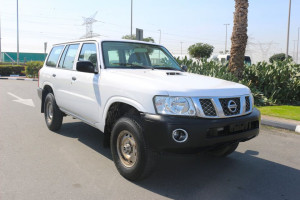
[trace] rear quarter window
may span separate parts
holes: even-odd
[[[52,67],[56,67],[59,57],[64,47],[65,46],[55,46],[57,47],[53,47],[46,62],[46,66]]]

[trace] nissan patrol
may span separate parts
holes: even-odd
[[[55,44],[46,59],[44,65],[39,72],[38,93],[41,100],[41,111],[44,115],[46,124],[51,131],[56,131],[60,129],[64,116],[69,115],[82,121],[100,130],[104,135],[104,144],[110,146],[113,159],[120,174],[126,178],[133,181],[143,178],[151,172],[155,164],[155,154],[162,151],[191,153],[204,151],[216,156],[225,156],[235,151],[239,143],[253,138],[258,135],[260,123],[260,112],[253,106],[254,102],[250,89],[244,85],[215,78],[186,72],[188,67],[179,65],[167,49],[161,45],[139,41],[121,40],[103,40],[95,38]]]

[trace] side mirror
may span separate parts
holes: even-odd
[[[94,73],[97,74],[98,72],[97,66],[96,68],[90,61],[78,61],[76,65],[76,70],[82,72],[90,73]]]
[[[188,67],[185,65],[181,65],[182,70],[186,72],[187,72]]]

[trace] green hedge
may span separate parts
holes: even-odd
[[[25,66],[21,65],[11,65],[5,64],[0,65],[0,74],[1,76],[20,75],[25,75],[28,77],[29,77],[33,78],[38,76],[38,72],[43,65],[43,62],[39,61],[29,61],[31,62],[27,62]]]
[[[276,61],[271,64],[264,62],[260,62],[250,67],[245,67],[245,71],[244,78],[242,83],[246,85],[258,93],[259,93],[265,97],[258,99],[262,105],[300,105],[300,65],[294,63],[290,61]]]
[[[24,73],[22,73],[25,69],[25,67],[20,65],[13,65],[15,66],[9,65],[0,65],[0,75],[3,76],[18,75],[24,75]]]
[[[177,57],[178,64],[184,64],[188,66],[188,71],[194,73],[215,77],[231,81],[242,83],[250,88],[254,96],[256,105],[300,105],[300,65],[296,64],[291,61],[281,61],[275,62],[270,64],[265,62],[260,62],[256,64],[249,66],[245,66],[244,75],[243,79],[239,81],[229,72],[227,66],[216,63],[212,61],[210,62],[203,60],[200,62],[194,62],[191,60],[186,59],[180,60]]]
[[[29,61],[31,62],[27,62],[25,68],[25,73],[27,77],[31,77],[31,78],[33,77],[34,78],[38,76],[38,71],[42,68],[43,64],[43,62],[39,61]]]

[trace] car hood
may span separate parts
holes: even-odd
[[[150,89],[158,94],[167,94],[170,96],[189,96],[193,97],[200,96],[205,96],[209,97],[218,96],[236,96],[241,95],[250,94],[249,88],[241,84],[207,76],[200,75],[186,72],[175,71],[167,70],[135,69],[108,69],[107,73],[111,73],[111,77],[123,82],[123,86],[128,87],[134,87],[143,88],[146,90]],[[130,83],[131,85],[127,85]]]

